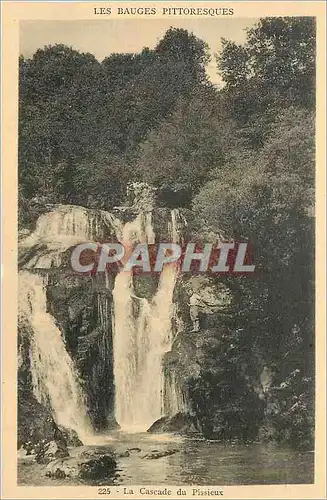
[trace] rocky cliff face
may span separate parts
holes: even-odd
[[[257,438],[260,426],[264,417],[264,406],[254,389],[253,381],[246,377],[246,367],[239,364],[235,358],[235,347],[232,342],[233,324],[233,302],[230,292],[226,286],[215,279],[198,276],[180,278],[175,290],[175,315],[174,320],[175,338],[171,352],[166,354],[165,365],[167,376],[174,379],[180,396],[180,411],[192,418],[192,424],[189,430],[193,433],[194,427],[204,436],[211,439],[252,441]],[[195,290],[209,306],[200,308],[200,332],[193,332],[188,303],[190,290]]]

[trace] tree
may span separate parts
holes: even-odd
[[[19,177],[26,196],[34,196],[40,191],[45,195],[51,196],[55,193],[54,178],[54,171],[60,163],[80,159],[87,156],[92,150],[94,123],[90,115],[90,109],[94,110],[98,105],[94,98],[92,90],[93,83],[99,70],[99,64],[91,54],[83,54],[62,45],[56,45],[39,49],[30,60],[20,59],[19,110],[20,114],[19,127]]]
[[[181,100],[175,111],[167,120],[163,121],[158,129],[151,131],[146,140],[139,148],[138,161],[137,165],[142,179],[162,189],[166,187],[184,187],[195,195],[200,188],[210,177],[210,170],[217,169],[223,164],[229,141],[232,124],[223,120],[224,115],[216,93],[213,89],[202,89],[189,100]]]
[[[243,353],[243,360],[249,360],[256,356],[256,363],[275,363],[277,368],[275,384],[281,384],[296,368],[305,382],[297,383],[298,391],[307,390],[311,387],[313,368],[314,282],[314,222],[313,218],[314,192],[314,122],[312,114],[305,110],[290,108],[280,114],[274,129],[261,151],[254,154],[246,150],[235,154],[231,162],[227,162],[223,170],[219,170],[213,180],[204,185],[193,201],[193,211],[197,219],[199,237],[208,239],[211,234],[222,234],[227,239],[233,238],[237,241],[249,241],[257,273],[251,277],[231,277],[228,282],[239,308],[235,316],[235,328],[243,333],[238,347]]]
[[[209,49],[208,45],[193,34],[188,32],[187,30],[174,28],[171,27],[165,34],[162,40],[160,40],[155,49],[156,53],[162,58],[167,58],[179,63],[182,63],[187,70],[189,78],[193,79],[193,83],[206,83],[205,67],[210,60]]]
[[[244,46],[238,45],[234,42],[222,39],[223,48],[217,59],[218,70],[226,84],[226,99],[235,116],[246,122],[252,114],[268,112],[281,106],[296,105],[313,108],[315,101],[315,19],[308,17],[278,17],[261,19],[257,25],[247,31],[247,39]]]
[[[19,99],[19,178],[24,196],[28,198],[41,195],[54,200],[57,196],[69,202],[76,200],[85,205],[88,199],[94,200],[94,185],[99,186],[99,197],[109,192],[114,193],[106,180],[103,184],[98,179],[105,179],[106,165],[116,165],[118,156],[120,164],[133,164],[139,144],[143,142],[151,131],[157,129],[173,112],[179,100],[188,99],[192,92],[207,84],[205,76],[205,67],[208,57],[206,45],[186,30],[170,29],[153,50],[145,48],[138,54],[111,54],[100,64],[90,53],[82,53],[61,44],[38,49],[31,59],[20,58],[19,66],[20,76]],[[85,185],[89,186],[89,192],[74,191],[81,178],[85,178]],[[112,185],[116,187],[124,184],[115,180]],[[96,204],[107,203],[100,198]],[[119,187],[115,194],[123,192]],[[126,180],[119,170],[118,175]]]

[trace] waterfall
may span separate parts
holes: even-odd
[[[81,386],[76,374],[72,360],[66,350],[60,330],[56,326],[54,319],[47,311],[46,302],[46,278],[36,274],[25,271],[19,273],[19,315],[21,320],[29,323],[33,332],[30,342],[30,361],[33,391],[38,401],[46,406],[50,406],[57,424],[74,429],[82,439],[90,434]]]
[[[19,245],[21,252],[26,254],[30,257],[24,265],[25,269],[48,269],[52,267],[59,267],[62,262],[62,255],[67,249],[80,243],[84,243],[88,241],[99,241],[104,240],[116,235],[116,232],[120,230],[121,223],[117,218],[108,212],[101,210],[91,210],[83,207],[71,205],[59,205],[52,210],[44,214],[39,217],[34,232],[22,240]]]
[[[185,396],[181,390],[178,383],[176,379],[176,375],[175,371],[171,370],[166,376],[165,385],[165,415],[174,415],[179,412],[184,411],[188,411],[187,402]]]
[[[171,349],[172,340],[171,331],[172,307],[173,292],[177,273],[176,267],[172,265],[166,265],[161,273],[156,294],[151,301],[135,297],[132,272],[122,271],[117,275],[113,292],[114,300],[114,367],[115,389],[115,411],[117,421],[123,430],[145,430],[164,413],[164,392],[163,355]],[[131,246],[136,242],[144,242],[153,243],[155,237],[151,222],[151,213],[141,213],[134,221],[126,224],[123,229],[122,237],[125,247]],[[176,243],[180,237],[177,225],[178,211],[173,209],[169,226],[171,240]]]
[[[39,217],[35,230],[19,243],[23,255],[19,286],[20,317],[30,324],[32,331],[30,352],[31,370],[34,393],[39,402],[51,407],[56,423],[75,429],[81,437],[89,434],[89,426],[86,420],[86,410],[83,399],[83,392],[72,361],[66,349],[63,338],[52,316],[47,311],[46,291],[47,279],[44,271],[42,276],[30,270],[40,269],[47,270],[61,265],[63,256],[70,247],[82,242],[107,240],[113,237],[129,249],[139,242],[155,243],[155,235],[152,222],[152,210],[142,211],[131,221],[124,224],[112,214],[99,210],[89,210],[82,207],[60,205]],[[113,358],[115,389],[115,416],[122,429],[145,430],[155,421],[166,413],[175,411],[180,401],[174,376],[169,379],[168,390],[163,371],[163,358],[165,353],[171,350],[172,338],[173,293],[178,269],[171,264],[165,266],[160,274],[157,290],[152,299],[140,298],[135,295],[132,271],[122,271],[116,276],[113,294]],[[102,345],[104,359],[107,354],[107,341],[106,332],[110,330],[110,315],[108,299],[98,296],[98,317],[104,335]],[[186,222],[176,208],[171,213],[171,220],[167,222],[170,242],[182,242],[182,230]],[[111,289],[109,276],[105,274],[106,288]]]
[[[167,374],[164,381],[164,411],[165,415],[173,415],[181,411],[184,411],[187,407],[184,395],[181,390],[177,381],[175,372],[172,368]],[[185,241],[183,234],[184,230],[187,225],[187,221],[177,208],[171,211],[171,221],[168,222],[169,235],[172,242],[183,244]],[[174,340],[170,333],[169,344],[169,350],[170,352]],[[170,320],[175,311],[171,310]],[[171,298],[172,299],[173,290],[172,289]],[[176,275],[174,281],[175,283]]]
[[[35,229],[32,233],[19,242],[23,263],[21,267],[25,269],[19,273],[19,310],[20,320],[30,323],[32,333],[30,341],[30,361],[33,391],[38,401],[51,408],[53,416],[57,423],[76,430],[80,437],[84,438],[91,434],[89,423],[86,416],[87,412],[84,402],[83,391],[72,360],[67,352],[61,332],[56,325],[53,317],[47,311],[46,289],[47,285],[46,273],[48,269],[61,266],[62,257],[69,248],[79,243],[108,239],[119,231],[121,224],[117,218],[108,212],[97,210],[90,210],[83,207],[70,205],[58,205],[38,218]],[[107,299],[98,298],[98,317],[104,331],[109,329],[109,308]],[[32,269],[44,269],[42,276],[33,272],[28,271]]]
[[[143,425],[143,418],[138,416],[140,403],[139,398],[140,377],[142,376],[142,365],[144,365],[149,347],[147,336],[147,320],[149,309],[146,299],[137,304],[135,303],[132,271],[121,271],[116,278],[113,292],[114,308],[114,336],[113,341],[114,363],[115,397],[115,412],[117,421],[122,428]],[[126,223],[119,238],[127,250],[137,242],[143,242],[154,243],[154,236],[151,221],[151,212],[139,214],[134,221]]]
[[[42,240],[52,245],[57,244],[64,246],[71,243],[75,244],[81,242],[98,240],[108,236],[108,229],[111,225],[115,228],[119,225],[119,221],[111,214],[102,210],[92,210],[80,206],[70,205],[59,205],[52,210],[41,215],[37,222],[35,230],[32,235],[28,236],[22,244],[31,244],[38,240]]]

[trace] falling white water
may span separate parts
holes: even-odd
[[[45,270],[61,265],[63,254],[72,246],[89,241],[99,241],[108,239],[116,234],[122,225],[114,215],[100,210],[90,210],[83,207],[71,205],[58,205],[39,217],[34,231],[20,241],[20,267],[24,269],[19,275],[19,308],[20,320],[30,325],[31,334],[30,357],[33,390],[38,401],[48,406],[58,424],[75,429],[85,443],[93,439],[91,427],[84,402],[83,391],[72,360],[67,351],[60,331],[57,327],[54,319],[47,311],[46,291],[47,279],[44,270],[42,276],[28,270],[41,269]],[[107,298],[98,297],[98,317],[104,331],[109,328],[109,306]],[[102,352],[103,356],[108,356],[108,352]]]
[[[151,301],[135,297],[132,272],[121,272],[117,275],[113,292],[114,302],[114,366],[116,419],[123,429],[138,429],[145,430],[164,413],[164,408],[176,409],[177,401],[175,382],[166,395],[162,365],[163,355],[171,349],[172,339],[171,327],[173,291],[177,272],[173,266],[166,266],[161,274],[156,294]],[[31,325],[33,332],[31,346],[31,368],[33,379],[34,392],[38,400],[49,404],[58,423],[75,429],[84,440],[88,430],[88,424],[85,420],[86,411],[83,401],[81,386],[75,372],[73,363],[66,350],[61,333],[56,326],[54,319],[46,310],[46,278],[25,271],[20,274],[20,312]],[[155,243],[155,236],[152,225],[152,215],[150,211],[140,213],[135,220],[124,225],[112,214],[101,211],[94,211],[75,206],[58,206],[52,211],[41,216],[34,232],[19,243],[23,254],[23,269],[47,269],[61,265],[62,256],[67,249],[81,242],[105,240],[114,235],[128,248],[139,242]],[[181,242],[180,230],[185,224],[178,210],[173,210],[168,227],[172,242]],[[109,315],[108,302],[98,298],[98,311],[99,319],[105,331]],[[164,405],[164,393],[171,401]],[[110,279],[106,276],[108,288]]]
[[[100,210],[90,210],[83,207],[71,205],[58,205],[52,210],[40,216],[37,222],[34,232],[25,238],[20,243],[20,248],[23,254],[33,250],[23,268],[29,269],[36,268],[47,269],[60,266],[63,253],[69,248],[80,243],[103,240],[115,235],[120,229],[121,224],[119,220],[110,213]]]
[[[160,276],[157,292],[151,301],[137,298],[134,293],[132,273],[123,271],[117,275],[113,292],[114,300],[114,367],[115,389],[115,408],[116,418],[122,429],[131,431],[146,430],[155,421],[163,415],[164,407],[164,394],[163,355],[171,349],[172,340],[171,333],[171,323],[173,308],[172,300],[177,271],[174,265],[165,266]],[[126,224],[123,230],[121,240],[127,248],[137,242],[154,243],[154,233],[152,227],[150,214],[141,213],[134,221]],[[178,242],[180,237],[177,225],[178,211],[174,210],[172,214],[172,220],[170,226],[170,236],[173,242]]]
[[[74,429],[82,439],[91,433],[86,415],[86,410],[83,400],[82,390],[72,361],[66,350],[61,333],[55,324],[54,318],[46,310],[46,278],[36,274],[24,271],[19,273],[19,314],[21,321],[28,323],[33,331],[30,341],[30,357],[33,392],[40,403],[51,406],[54,418],[58,424]]]
[[[165,382],[165,407],[164,405],[166,415],[174,415],[181,411],[187,411],[187,402],[183,393],[180,388],[178,383],[176,379],[176,373],[172,370],[166,375]]]
[[[186,401],[177,381],[175,372],[171,369],[163,381],[164,386],[163,395],[164,393],[163,409],[165,415],[173,415],[186,408]],[[183,235],[184,230],[187,224],[185,217],[180,212],[177,208],[171,211],[171,223],[169,220],[168,225],[169,235],[172,242],[183,244],[185,241]],[[169,332],[169,348],[167,351],[171,350],[173,341],[171,329]],[[169,314],[170,322],[174,313],[174,311],[171,306]],[[170,296],[172,302],[174,285]],[[176,276],[176,270],[175,268],[174,284],[175,284]]]

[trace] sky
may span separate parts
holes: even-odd
[[[20,28],[20,53],[29,58],[37,49],[47,45],[53,45],[60,42],[82,52],[90,52],[100,61],[112,53],[139,52],[145,47],[153,48],[171,26],[186,29],[190,31],[209,44],[212,59],[207,68],[207,72],[212,83],[219,85],[222,81],[217,73],[214,55],[220,51],[222,37],[232,40],[238,43],[244,43],[246,37],[245,28],[253,26],[259,19],[247,18],[221,18],[173,19],[139,19],[85,20],[63,21],[46,20],[34,21],[21,21]]]

